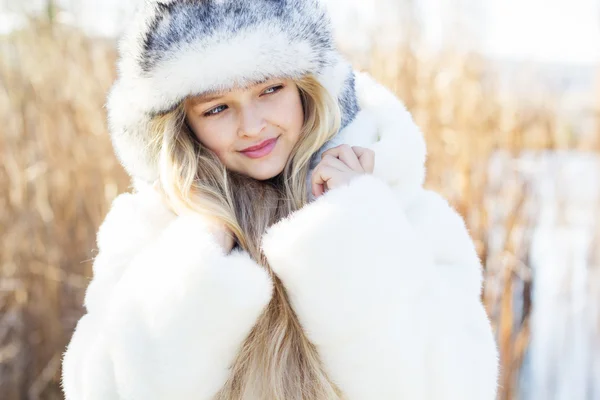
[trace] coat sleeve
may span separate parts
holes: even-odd
[[[490,324],[480,300],[481,278],[480,264],[462,221],[449,207],[438,207],[441,201],[428,195],[411,220],[400,206],[396,194],[388,184],[370,174],[353,179],[348,185],[331,191],[271,228],[263,240],[263,249],[271,266],[287,288],[291,301],[308,336],[318,349],[330,377],[338,384],[349,400],[386,399],[432,399],[495,400],[497,379],[497,352]]]
[[[97,235],[99,251],[94,263],[94,276],[86,292],[85,304],[87,311],[78,324],[63,359],[63,387],[67,400],[115,400],[212,399],[229,377],[229,368],[242,343],[271,298],[272,284],[267,272],[243,253],[225,254],[209,233],[201,217],[190,215],[176,217],[162,206],[156,194],[124,194],[116,199]]]

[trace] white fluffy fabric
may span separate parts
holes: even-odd
[[[175,218],[160,202],[157,194],[148,190],[133,194],[124,194],[117,199],[100,230],[98,241],[100,252],[94,263],[94,277],[86,294],[87,313],[79,322],[64,357],[63,366],[63,387],[67,400],[129,400],[210,399],[219,391],[229,376],[229,367],[244,340],[271,298],[272,284],[267,272],[244,253],[225,255],[208,231],[202,217],[189,215]],[[154,208],[140,207],[140,202],[154,203]]]
[[[362,112],[331,145],[343,143],[370,147],[376,150],[375,174],[356,178],[344,187],[333,189],[272,227],[263,238],[263,249],[272,268],[284,284],[307,335],[317,347],[328,372],[349,400],[385,399],[446,400],[495,400],[498,369],[497,352],[490,324],[480,300],[482,268],[462,218],[438,194],[423,189],[425,148],[422,136],[402,104],[389,91],[364,74],[358,74],[357,85]],[[86,295],[87,315],[82,318],[64,357],[63,382],[67,400],[95,399],[112,400],[210,400],[228,378],[228,366],[270,298],[272,286],[268,273],[242,253],[223,255],[205,228],[202,219],[190,216],[176,217],[166,210],[155,193],[138,183],[138,193],[119,196],[98,234],[99,253],[94,266],[94,277]]]
[[[368,73],[355,71],[355,86],[360,110],[355,119],[321,150],[321,153],[332,147],[342,144],[371,148],[376,154],[374,175],[379,176],[391,185],[397,188],[403,204],[409,203],[417,191],[421,190],[425,177],[426,147],[424,137],[406,108],[389,89],[375,81]]]
[[[450,208],[429,211],[443,216],[435,225],[411,221],[390,186],[378,177],[367,175],[356,179],[347,186],[330,191],[307,207],[271,228],[264,240],[263,248],[272,268],[284,284],[303,327],[318,350],[331,376],[350,400],[389,399],[419,399],[494,400],[496,395],[497,357],[493,335],[479,295],[480,270],[472,247],[466,239],[464,226],[444,225],[444,220],[453,218]],[[444,236],[467,254],[452,254],[432,236]],[[425,199],[427,205],[436,204]],[[473,290],[475,281],[479,290]]]

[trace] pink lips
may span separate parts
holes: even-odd
[[[264,141],[257,145],[249,147],[244,150],[240,151],[243,154],[251,158],[258,158],[263,157],[269,154],[274,148],[277,142],[278,138],[269,139]]]

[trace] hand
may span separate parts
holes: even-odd
[[[224,249],[225,253],[229,253],[233,249],[234,243],[235,245],[234,235],[228,227],[223,223],[215,218],[206,218],[206,221],[209,231],[213,236],[219,245]],[[161,186],[160,181],[156,180],[153,185],[153,189],[160,194],[166,204],[167,203]],[[167,206],[175,215],[180,215],[181,213],[176,212],[174,208],[167,204]]]
[[[315,168],[311,176],[312,192],[315,198],[320,196],[327,191],[346,184],[354,178],[360,175],[373,172],[375,155],[373,151],[362,147],[345,145],[340,145],[324,152],[321,161]]]
[[[218,243],[223,249],[225,253],[229,253],[233,249],[235,242],[235,236],[227,226],[223,223],[215,219],[211,219],[208,223],[209,230]]]

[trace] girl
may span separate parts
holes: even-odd
[[[423,189],[425,152],[424,139],[397,97],[365,74],[356,73],[336,51],[325,7],[317,0],[172,0],[146,2],[120,45],[119,76],[107,100],[111,135],[118,158],[132,177],[136,191],[118,196],[99,230],[93,277],[85,296],[86,314],[79,322],[63,359],[63,385],[67,400],[230,400],[427,399],[494,400],[496,391],[497,354],[491,328],[480,299],[482,279],[480,263],[463,221],[438,194]]]

